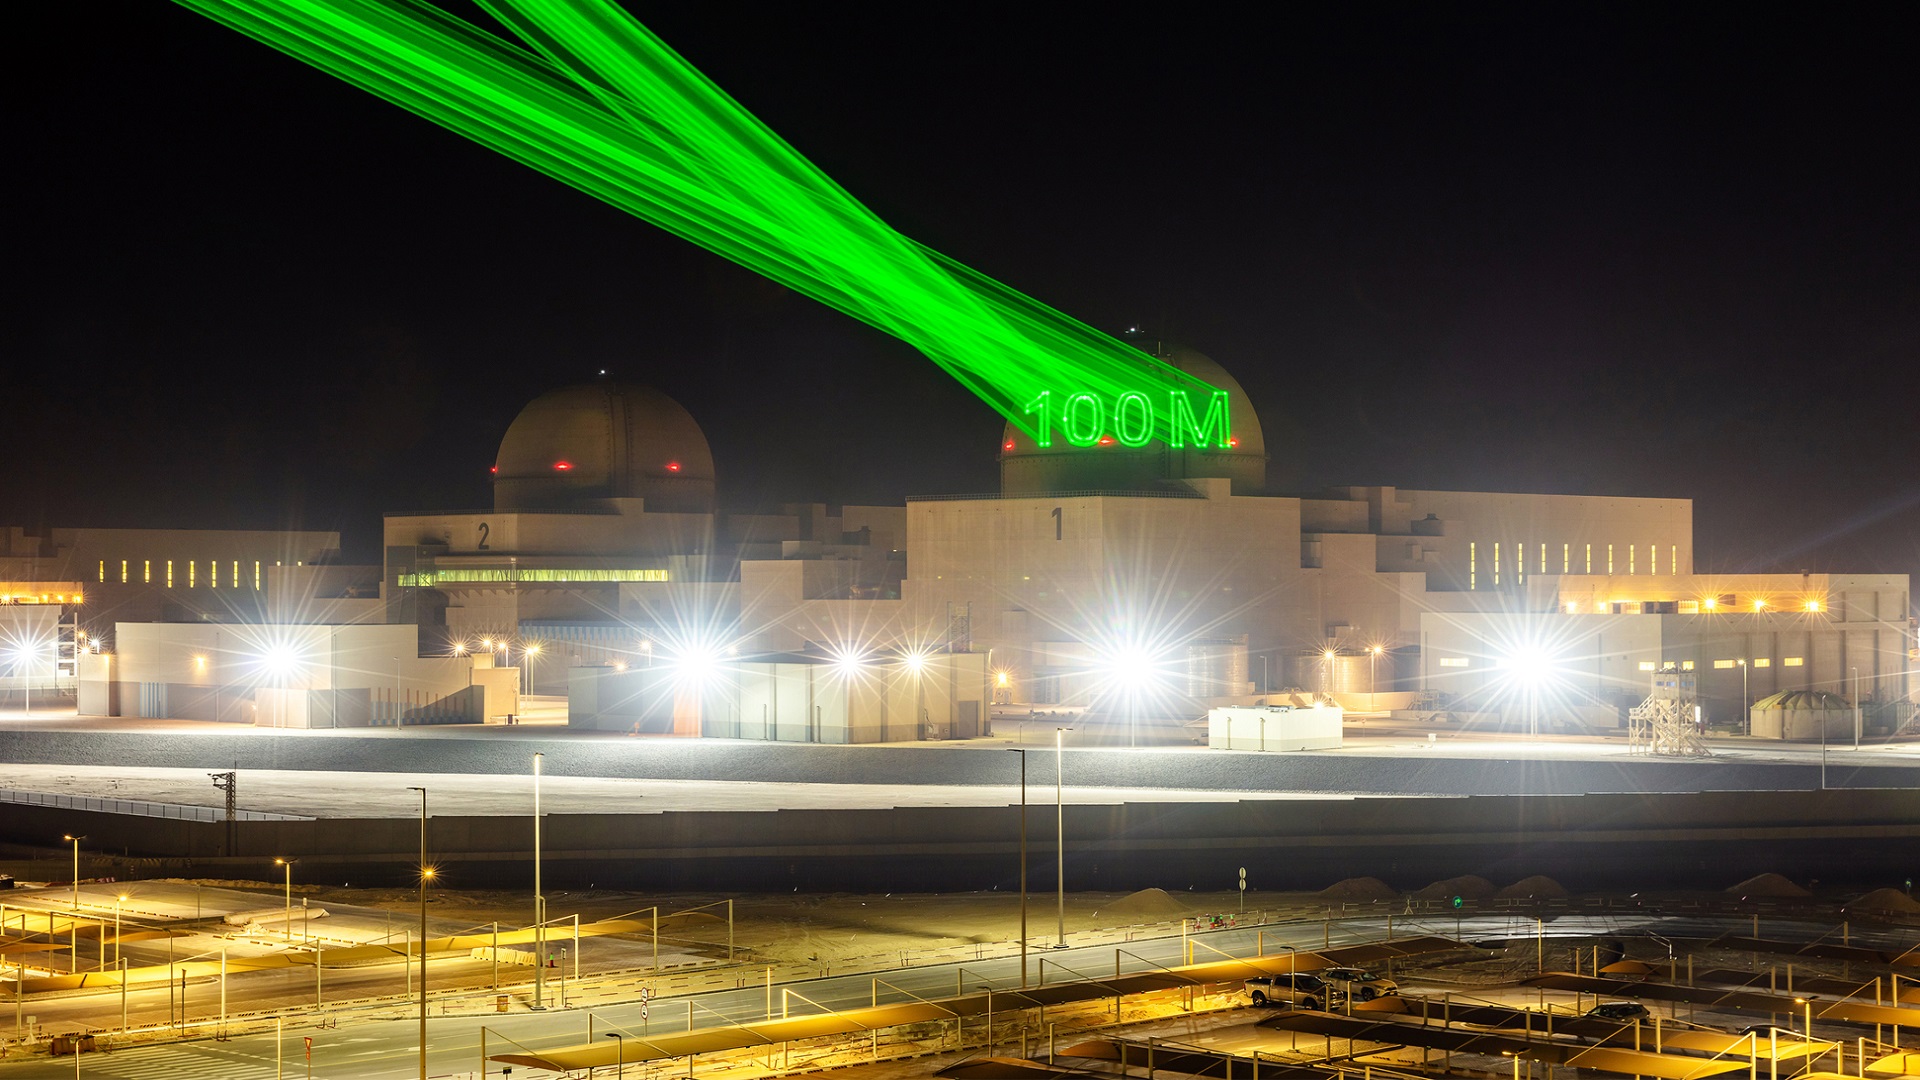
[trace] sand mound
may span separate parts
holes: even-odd
[[[1468,899],[1484,899],[1494,896],[1497,890],[1491,881],[1475,875],[1466,875],[1435,882],[1414,893],[1415,898],[1426,900],[1449,899],[1456,895]]]
[[[1775,873],[1763,873],[1729,888],[1725,892],[1746,897],[1801,898],[1811,897],[1811,892],[1799,886],[1783,876]]]
[[[1902,914],[1920,913],[1920,903],[1900,890],[1889,888],[1881,888],[1870,892],[1858,898],[1848,905],[1849,908]]]
[[[1498,891],[1497,897],[1506,898],[1566,899],[1570,895],[1566,889],[1552,878],[1540,875],[1534,875],[1523,879]]]
[[[1151,888],[1132,893],[1105,907],[1104,912],[1120,915],[1158,917],[1183,915],[1193,906],[1176,899],[1162,889]]]
[[[1385,883],[1374,877],[1356,877],[1342,880],[1316,894],[1319,899],[1348,902],[1359,901],[1366,902],[1396,899],[1401,895]]]

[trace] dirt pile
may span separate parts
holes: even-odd
[[[1541,875],[1534,875],[1523,879],[1498,891],[1497,898],[1567,899],[1570,894],[1563,886],[1552,878]]]
[[[1812,893],[1783,876],[1775,873],[1762,873],[1724,890],[1728,893],[1746,897],[1791,898],[1809,898]]]
[[[1147,919],[1157,919],[1181,916],[1191,909],[1192,905],[1175,898],[1164,890],[1157,888],[1150,888],[1132,893],[1104,907],[1105,914]]]
[[[1466,899],[1475,900],[1490,898],[1496,894],[1497,888],[1492,882],[1476,875],[1466,875],[1435,882],[1415,892],[1415,898],[1426,900],[1449,900],[1456,895]]]
[[[1920,913],[1920,903],[1900,890],[1889,888],[1882,888],[1871,891],[1851,902],[1847,907],[1854,909],[1899,914],[1911,914]]]
[[[1396,899],[1401,895],[1390,886],[1375,877],[1356,877],[1342,880],[1316,894],[1318,899],[1340,902],[1370,902]]]

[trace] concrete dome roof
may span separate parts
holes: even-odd
[[[1750,707],[1759,710],[1825,710],[1851,713],[1852,709],[1844,697],[1828,691],[1803,689],[1778,692],[1758,700]]]
[[[607,381],[566,387],[545,393],[523,408],[502,439],[494,468],[494,504],[499,511],[576,508],[609,498],[644,498],[647,511],[711,513],[714,499],[714,467],[707,439],[686,408],[656,389]]]
[[[1128,334],[1123,339],[1185,373],[1227,392],[1231,431],[1229,448],[1171,448],[1158,439],[1135,449],[1111,441],[1092,447],[1074,447],[1057,438],[1045,449],[1009,422],[1003,431],[1000,456],[1002,493],[1019,494],[1084,490],[1152,490],[1163,481],[1193,478],[1229,478],[1234,495],[1255,494],[1265,489],[1267,456],[1261,422],[1242,386],[1213,359],[1186,346],[1138,334]],[[1166,408],[1166,402],[1158,401],[1155,408]]]

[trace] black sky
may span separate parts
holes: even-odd
[[[1165,5],[950,5],[632,4],[638,16],[896,228],[1099,327],[1154,326],[1213,355],[1243,382],[1263,415],[1277,492],[1344,483],[1694,498],[1699,568],[1920,572],[1920,164],[1912,5]],[[993,488],[998,418],[908,348],[180,7],[42,4],[21,32],[40,60],[13,71],[2,523],[336,528],[371,558],[381,511],[482,506],[498,436],[526,399],[604,368],[674,394],[705,426],[732,506],[800,498],[866,501]]]

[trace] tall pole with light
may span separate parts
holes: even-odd
[[[1027,839],[1027,761],[1025,748],[1008,748],[1020,756],[1020,806],[1018,823],[1019,881],[1020,963],[1022,988],[1028,987],[1028,955],[1029,941],[1028,918],[1028,862]]]
[[[1375,711],[1375,699],[1377,688],[1375,677],[1377,660],[1384,650],[1380,644],[1373,644],[1369,650],[1369,713]]]
[[[419,905],[420,917],[419,999],[418,1022],[418,1059],[420,1080],[427,1080],[427,886],[434,876],[434,869],[427,864],[427,788],[410,786],[409,790],[419,791],[421,800],[420,819]]]
[[[284,934],[285,939],[290,945],[291,939],[291,892],[290,883],[291,867],[298,858],[276,857],[273,862],[283,868],[284,902],[285,909],[284,920],[285,929]]]
[[[1063,799],[1063,735],[1068,728],[1056,726],[1056,849],[1057,857],[1056,872],[1057,894],[1057,938],[1054,949],[1066,948],[1064,937],[1064,822]]]
[[[78,863],[79,843],[89,837],[85,835],[65,834],[62,838],[73,845],[71,890],[71,904],[73,915],[70,924],[70,964],[72,972],[78,973],[77,926],[79,915],[78,884],[79,878]]]
[[[125,893],[116,896],[115,905],[114,944],[114,962],[117,967],[121,963],[120,950],[121,918],[122,904],[129,898]],[[124,999],[124,978],[122,987]],[[123,1030],[125,1025],[123,1016]]]
[[[1742,673],[1743,686],[1742,705],[1742,730],[1746,735],[1751,736],[1751,713],[1749,679],[1749,660],[1743,657],[1737,661]]]
[[[1857,666],[1852,666],[1851,670],[1853,686],[1854,740],[1854,749],[1858,751],[1861,737],[1863,722],[1862,704],[1860,696],[1860,678]]]
[[[544,932],[545,920],[541,873],[541,830],[540,781],[542,773],[543,754],[535,753],[532,758],[533,774],[533,844],[535,971],[533,1010],[538,1011],[544,1010],[543,993],[545,956],[544,951]]]

